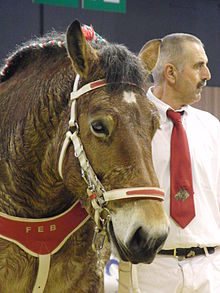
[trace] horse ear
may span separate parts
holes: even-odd
[[[146,70],[150,73],[151,73],[156,64],[157,61],[159,56],[161,43],[161,39],[153,39],[155,40],[148,41],[142,48],[139,53],[139,57],[143,62]]]
[[[98,57],[96,51],[90,45],[86,40],[81,29],[81,25],[80,25],[79,21],[76,20],[68,27],[66,35],[67,50],[70,58],[72,62],[74,68],[78,74],[82,77],[87,78],[89,71],[89,67],[93,59],[93,63]]]

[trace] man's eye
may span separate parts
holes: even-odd
[[[202,61],[200,64],[199,62],[196,66],[196,68],[201,69],[204,65],[204,63]]]

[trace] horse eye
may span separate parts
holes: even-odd
[[[109,131],[105,124],[100,120],[96,120],[98,121],[93,121],[91,124],[91,128],[92,132],[97,136],[102,137],[106,136],[105,137],[109,135]]]

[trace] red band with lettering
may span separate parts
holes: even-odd
[[[42,255],[51,253],[75,230],[80,226],[82,222],[89,218],[88,214],[84,208],[82,208],[81,204],[78,202],[73,206],[66,212],[58,216],[47,219],[26,219],[13,217],[2,214],[0,214],[0,237],[2,234],[2,237],[16,243],[25,250],[27,249],[35,254],[40,254]]]

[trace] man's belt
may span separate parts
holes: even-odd
[[[189,258],[195,256],[202,255],[213,254],[215,251],[215,247],[202,247],[204,248],[198,247],[193,247],[189,248],[179,248],[167,250],[162,250],[158,252],[158,254],[163,255],[171,255],[177,257]]]

